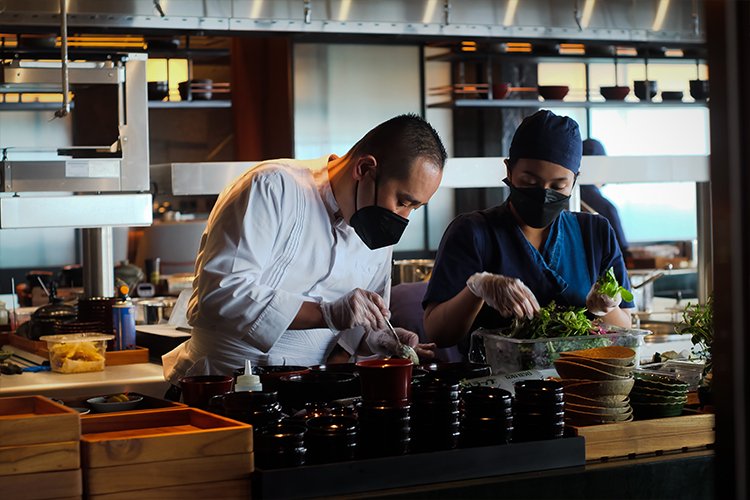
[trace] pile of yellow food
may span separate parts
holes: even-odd
[[[57,343],[50,345],[50,362],[52,370],[65,373],[78,373],[104,370],[105,363],[105,356],[96,345],[103,343],[100,341],[79,341],[81,342],[61,343]]]

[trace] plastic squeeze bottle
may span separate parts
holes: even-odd
[[[260,376],[252,374],[251,360],[246,360],[245,365],[245,370],[244,374],[237,377],[235,385],[235,392],[262,391],[262,385],[260,381]]]

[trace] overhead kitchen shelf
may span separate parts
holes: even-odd
[[[149,101],[148,107],[152,109],[194,109],[198,108],[203,109],[212,109],[210,108],[218,109],[231,108],[232,104],[231,100],[206,100],[204,101],[198,100],[192,101]]]
[[[58,111],[61,107],[61,102],[0,102],[0,112],[5,111]],[[72,101],[70,104],[71,109],[74,109],[74,104]]]
[[[613,64],[616,58],[618,64],[643,64],[647,61],[653,63],[695,64],[696,60],[701,63],[706,63],[705,58],[698,58],[682,56],[648,56],[650,57],[621,55],[616,56],[594,56],[561,54],[557,55],[537,55],[532,53],[522,52],[500,53],[472,51],[473,52],[448,52],[425,57],[425,61],[438,62],[466,62],[481,63],[489,61],[495,61],[517,59],[530,63],[590,63]]]
[[[672,101],[648,102],[608,101],[584,101],[538,100],[502,99],[491,100],[483,99],[459,99],[452,101],[430,104],[428,108],[534,108],[551,107],[592,108],[597,107],[614,108],[637,107],[708,107],[707,101],[692,102]]]

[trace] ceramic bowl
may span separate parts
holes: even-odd
[[[553,86],[538,86],[538,94],[546,100],[562,100],[568,94],[569,90],[569,86],[557,85]]]
[[[624,366],[603,361],[592,358],[578,357],[575,360],[567,358],[562,358],[567,361],[569,360],[579,364],[587,366],[620,376],[628,376],[632,375],[635,368],[635,364],[626,365]]]
[[[559,359],[554,362],[555,367],[559,375],[564,378],[571,378],[591,380],[595,381],[610,380],[625,380],[630,378],[632,374],[632,370],[622,370],[623,375],[618,375],[613,373],[565,359]]]
[[[603,97],[607,100],[614,100],[621,101],[625,99],[630,92],[630,87],[624,86],[606,86],[600,88],[600,92]]]
[[[627,396],[633,387],[634,383],[634,379],[631,378],[623,380],[590,381],[573,384],[565,387],[565,394],[573,394],[586,397],[599,396]]]
[[[125,411],[133,410],[137,408],[139,404],[143,401],[143,396],[136,394],[127,394],[129,401],[121,402],[107,402],[108,396],[100,396],[87,399],[86,402],[95,412],[102,413]]]
[[[662,91],[661,96],[663,101],[682,101],[684,94],[682,91]]]
[[[609,346],[607,347],[601,347],[590,349],[564,352],[560,353],[562,358],[572,356],[593,359],[603,362],[620,366],[633,365],[636,354],[634,350],[627,347],[617,346]]]

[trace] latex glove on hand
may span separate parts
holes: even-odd
[[[390,312],[381,296],[376,293],[358,288],[353,290],[334,302],[321,302],[321,311],[326,324],[332,331],[340,331],[361,326],[367,331],[374,330],[383,330],[387,327],[384,319],[390,317]]]
[[[491,273],[484,272],[473,274],[467,281],[467,287],[473,294],[482,299],[491,307],[497,310],[503,317],[532,318],[540,309],[539,303],[531,290],[519,279]]]
[[[619,291],[614,298],[599,292],[598,281],[591,288],[586,297],[586,306],[589,312],[596,316],[603,316],[609,313],[618,307],[623,300]]]
[[[383,356],[404,357],[404,352],[401,351],[398,343],[389,329],[383,330],[373,330],[367,332],[362,342],[363,352],[361,353],[366,355],[375,354]],[[402,328],[396,327],[394,329],[402,345],[410,347],[414,350],[418,357],[420,362],[434,359],[436,355],[436,344],[432,343],[426,344],[420,344],[419,339],[417,334]]]

